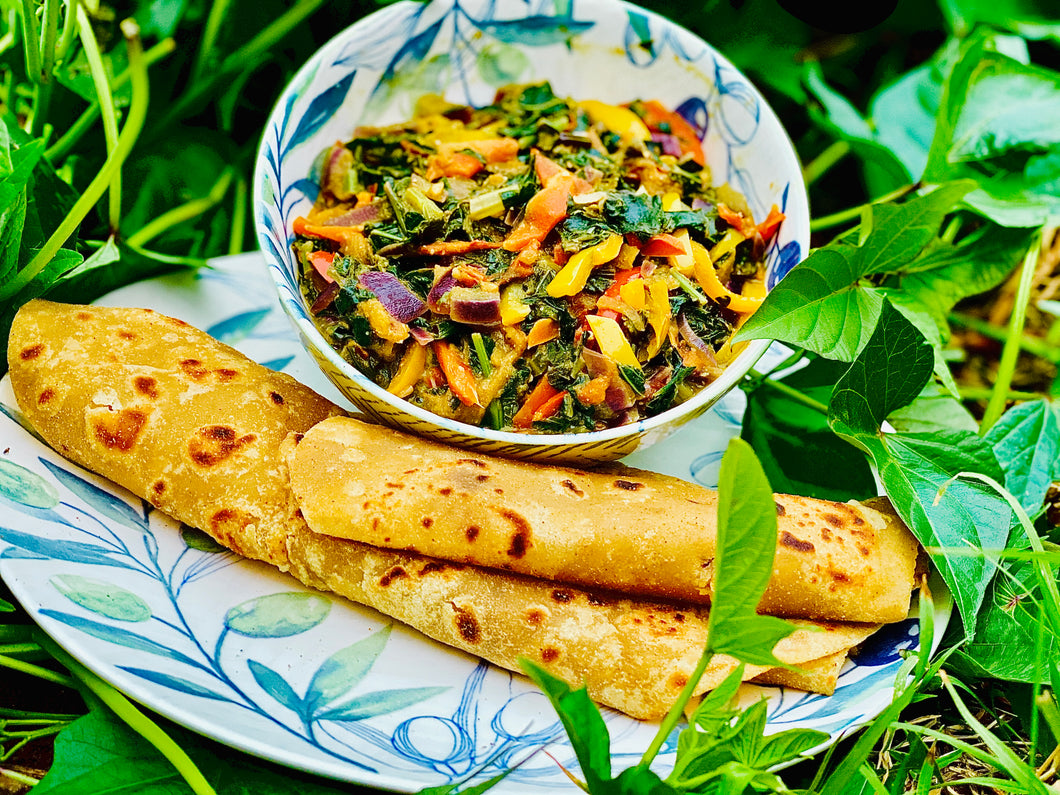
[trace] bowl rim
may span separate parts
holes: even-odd
[[[586,446],[628,437],[635,438],[661,427],[680,424],[697,416],[734,389],[775,340],[766,338],[746,341],[717,378],[689,399],[658,414],[611,428],[573,433],[552,433],[501,431],[454,420],[431,412],[385,390],[340,355],[330,344],[309,316],[299,290],[296,307],[293,300],[281,300],[281,305],[320,365],[319,356],[324,356],[330,364],[377,400],[422,423],[440,428],[455,436],[518,447],[553,447]],[[262,204],[266,137],[286,103],[292,87],[303,83],[323,62],[332,51],[341,48],[347,38],[381,23],[401,10],[419,7],[426,10],[435,5],[457,4],[457,0],[433,0],[425,6],[413,0],[400,0],[367,15],[339,31],[313,53],[285,85],[268,116],[256,152],[252,187],[254,208]],[[776,113],[750,79],[710,43],[694,32],[656,12],[623,0],[587,0],[588,5],[610,6],[643,14],[669,31],[677,31],[703,46],[716,64],[726,67],[738,76],[742,86],[751,92],[764,116],[774,125],[798,166],[797,149]],[[275,286],[282,292],[288,292],[282,263],[275,263],[267,245],[262,213],[254,212],[255,235]],[[809,198],[801,170],[796,167],[788,189],[795,188],[794,195],[803,197],[809,220]],[[808,225],[804,238],[794,238],[804,253],[809,249]],[[345,398],[360,408],[358,401],[339,388]]]

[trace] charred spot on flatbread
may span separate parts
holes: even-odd
[[[188,453],[191,459],[196,465],[206,468],[214,466],[228,458],[234,453],[251,444],[258,438],[255,434],[250,433],[240,436],[233,427],[225,425],[208,425],[199,428],[188,443]]]
[[[38,405],[43,405],[49,403],[55,396],[55,390],[49,387],[44,389],[39,393],[38,400]]]
[[[454,612],[455,623],[457,631],[462,639],[470,644],[477,644],[481,639],[481,631],[479,623],[473,611],[469,608],[461,607],[451,602],[449,602]]]
[[[468,542],[474,542],[478,536],[480,532],[480,528],[475,525],[469,525],[465,530],[465,536]]]
[[[38,343],[23,348],[19,353],[19,358],[24,361],[29,361],[38,358],[45,348],[44,343]]]
[[[514,531],[511,536],[507,556],[518,559],[524,557],[532,543],[531,538],[532,534],[530,525],[524,517],[518,513],[509,509],[503,509],[498,512],[513,525]]]
[[[646,485],[641,482],[621,479],[616,479],[613,484],[616,488],[627,491],[638,491]]]
[[[585,496],[584,491],[576,485],[574,481],[570,479],[564,479],[560,485],[579,498]]]
[[[157,399],[159,395],[158,386],[156,379],[148,376],[138,376],[134,378],[133,385],[136,392],[140,394],[153,399]]]
[[[545,647],[541,649],[541,658],[542,662],[549,663],[555,662],[559,658],[560,654],[559,650],[553,647]]]
[[[212,536],[223,544],[239,554],[245,555],[241,541],[246,537],[246,528],[258,522],[260,518],[253,513],[237,508],[226,507],[214,512],[208,519],[208,531]]]
[[[781,532],[779,543],[788,548],[798,552],[811,553],[815,551],[815,545],[811,542],[802,540],[785,530]]]
[[[406,577],[409,575],[401,565],[395,565],[386,571],[379,580],[380,587],[388,587],[394,580]]]
[[[209,370],[199,359],[189,358],[181,361],[179,364],[181,371],[190,378],[195,381],[203,380],[207,375]]]
[[[89,413],[88,419],[93,435],[97,442],[107,449],[122,452],[129,452],[135,447],[148,419],[148,411],[138,407],[126,407],[116,411],[108,406]]]
[[[553,600],[559,603],[563,604],[571,602],[575,597],[574,592],[568,589],[553,589],[550,595]]]
[[[284,405],[285,401],[283,397],[279,392],[275,391],[271,391],[269,394],[270,399],[274,404],[279,405]]]

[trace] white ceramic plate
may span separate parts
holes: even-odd
[[[56,456],[23,426],[6,380],[0,401],[0,575],[43,629],[90,669],[144,705],[196,731],[253,754],[328,777],[399,791],[496,775],[547,744],[550,754],[535,754],[494,791],[501,793],[577,791],[554,761],[576,769],[576,761],[552,709],[529,681],[435,643],[373,611],[311,591],[263,564],[238,559],[196,531],[183,528],[141,500]],[[263,362],[290,373],[334,399],[342,401],[302,349],[277,302],[259,255],[219,260],[216,269],[152,280],[114,292],[99,303],[150,307],[193,323]],[[917,622],[909,619],[877,633],[842,673],[836,695],[827,698],[779,688],[748,687],[744,698],[769,698],[769,728],[811,727],[839,736],[877,715],[889,702],[902,651],[918,646]],[[739,429],[743,398],[738,390],[705,415],[659,446],[637,454],[635,463],[714,486],[722,450]],[[605,709],[617,771],[635,763],[654,735],[656,727]],[[672,766],[676,734],[659,757],[655,768],[663,775]],[[944,604],[935,622],[941,633],[949,610]]]

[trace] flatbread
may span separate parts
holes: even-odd
[[[438,640],[516,671],[520,657],[533,659],[573,685],[587,684],[591,697],[640,719],[664,715],[692,671],[705,641],[707,609],[576,588],[521,575],[443,561],[412,552],[383,549],[314,532],[305,523],[289,483],[286,462],[316,424],[342,410],[285,375],[267,369],[183,322],[146,310],[72,306],[32,300],[15,316],[8,353],[11,380],[19,406],[40,435],[64,456],[124,486],[177,519],[204,530],[236,552],[271,563],[313,587],[332,591],[385,613]],[[777,657],[793,664],[816,659],[856,645],[876,628],[872,624],[803,622],[804,629],[777,645]],[[717,684],[735,664],[719,657],[697,687],[701,692]],[[752,667],[746,677],[764,672]]]
[[[166,513],[204,531],[243,556],[286,566],[282,532],[287,520],[288,489],[280,469],[279,446],[288,433],[304,431],[341,409],[290,377],[267,369],[182,321],[149,310],[66,305],[34,299],[19,309],[11,330],[8,354],[11,382],[21,410],[41,436],[62,455],[132,491]]]
[[[652,598],[706,604],[710,601],[716,538],[717,492],[665,475],[625,467],[586,471],[485,456],[374,426],[346,416],[322,421],[306,434],[289,461],[292,489],[309,527],[323,534],[593,588],[602,588]],[[780,616],[879,623],[897,621],[907,616],[919,546],[895,514],[859,505],[776,494],[778,541],[773,575],[759,610]]]

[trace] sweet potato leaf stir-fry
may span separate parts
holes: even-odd
[[[495,429],[559,433],[597,430],[652,416],[684,401],[717,377],[732,354],[729,339],[734,329],[763,300],[763,254],[784,216],[775,209],[758,225],[736,191],[712,184],[698,138],[689,123],[654,100],[620,106],[557,98],[547,84],[503,88],[489,107],[455,106],[435,97],[422,98],[412,121],[384,128],[359,128],[350,142],[335,144],[325,155],[319,197],[311,212],[294,223],[303,288],[319,327],[343,356],[383,388],[436,414]]]

